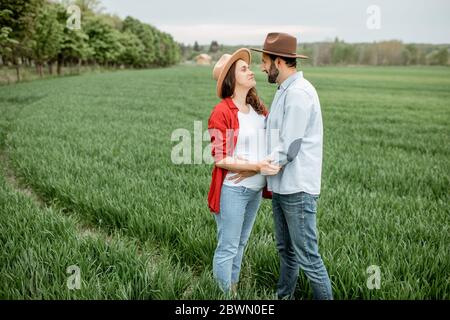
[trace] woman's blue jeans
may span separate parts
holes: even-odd
[[[221,289],[226,293],[230,293],[231,284],[237,284],[239,279],[241,264],[245,248],[251,232],[262,197],[262,190],[257,191],[241,186],[229,186],[224,184],[221,189],[220,210],[219,214],[214,214],[217,227],[217,238],[218,242],[213,259],[213,274]]]

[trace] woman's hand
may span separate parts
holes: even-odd
[[[268,159],[266,159],[256,164],[257,170],[245,171],[236,172],[236,174],[232,176],[231,176],[226,180],[236,180],[233,182],[238,183],[244,179],[252,176],[258,173],[262,174],[263,175],[276,175],[279,171],[281,168],[280,166],[273,164],[272,165],[272,160]],[[240,160],[244,160],[245,162],[245,159],[238,157]]]
[[[237,173],[234,175],[229,177],[227,180],[234,180],[235,185],[244,179],[253,176],[258,173],[255,171],[242,171],[238,173]]]

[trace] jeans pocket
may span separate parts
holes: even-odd
[[[224,188],[229,192],[240,194],[243,194],[245,192],[246,188],[247,187],[241,186],[233,186],[225,184],[224,185],[223,183],[222,188]]]
[[[316,196],[309,195],[305,197],[303,208],[304,208],[304,212],[307,214],[316,214],[317,210],[317,199],[315,198]]]

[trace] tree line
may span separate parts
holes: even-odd
[[[425,44],[405,44],[398,40],[384,41],[369,43],[347,43],[335,37],[335,41],[308,43],[299,45],[297,52],[307,55],[310,59],[302,61],[303,64],[322,65],[449,65],[449,49],[450,45],[446,44],[441,45]],[[182,55],[184,60],[192,60],[200,53],[204,52],[212,56],[213,61],[218,59],[224,52],[231,52],[237,49],[237,46],[231,46],[219,45],[216,41],[212,41],[210,45],[200,45],[196,41],[193,46],[181,44]],[[254,52],[255,57],[253,61],[259,62],[259,54]]]
[[[337,38],[332,42],[306,44],[299,49],[311,57],[311,64],[318,65],[397,65],[449,65],[449,45],[416,44],[412,43],[406,44],[398,40],[383,41],[370,43],[347,43]]]
[[[131,67],[135,68],[164,67],[180,62],[181,54],[179,44],[175,42],[171,35],[129,16],[122,20],[119,16],[102,13],[99,0],[84,0],[55,2],[47,0],[2,0],[0,4],[0,52],[1,64],[15,66],[18,81],[20,78],[20,69],[22,65],[35,66],[38,73],[42,76],[44,66],[48,67],[51,75],[56,64],[56,73],[60,75],[63,66],[97,65],[111,67]],[[72,16],[67,9],[70,4],[75,4],[80,10],[80,29],[73,29],[70,24]]]

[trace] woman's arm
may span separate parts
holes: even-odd
[[[256,163],[252,163],[244,159],[236,159],[228,156],[220,161],[215,162],[216,166],[236,173],[245,172],[252,171],[250,172],[260,173],[264,175],[274,175],[278,173],[281,167],[275,164],[271,164],[272,160],[265,160]]]
[[[208,129],[211,139],[211,152],[217,167],[234,172],[249,172],[249,171],[266,175],[273,175],[278,173],[280,166],[270,164],[271,160],[266,160],[256,163],[251,163],[244,159],[236,159],[229,156],[231,144],[227,144],[228,130],[232,130],[227,125],[226,117],[228,116],[222,110],[214,108],[208,121]]]
[[[259,173],[261,168],[260,163],[251,163],[245,160],[237,159],[227,156],[221,160],[216,162],[215,163],[216,166],[233,172],[252,171],[258,173]]]

